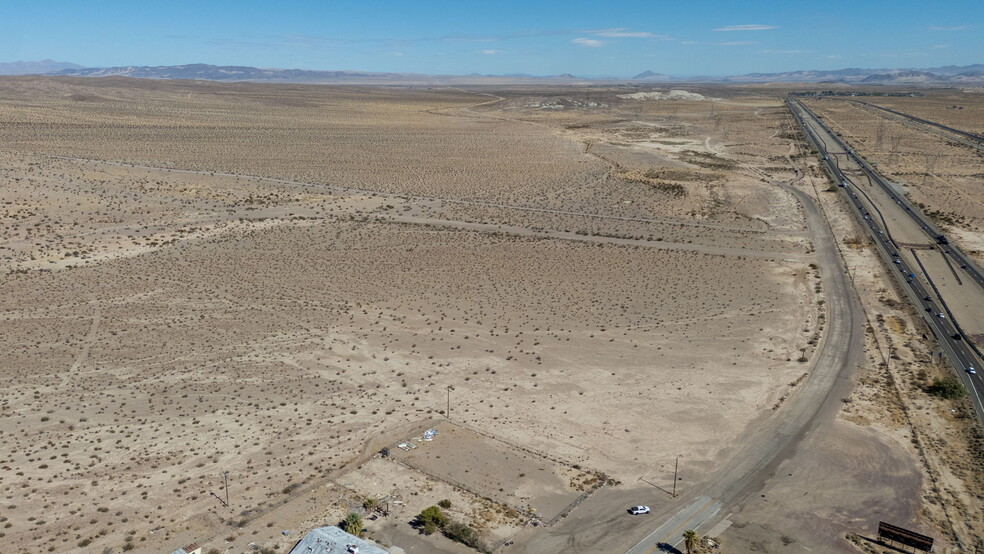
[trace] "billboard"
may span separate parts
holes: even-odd
[[[934,539],[930,537],[913,532],[906,529],[883,522],[879,522],[878,535],[880,539],[886,539],[927,552],[932,552]]]

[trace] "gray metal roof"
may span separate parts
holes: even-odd
[[[356,551],[349,548],[355,546],[358,554],[389,554],[386,550],[345,532],[336,526],[328,526],[314,529],[307,534],[290,552],[290,554],[351,554]]]

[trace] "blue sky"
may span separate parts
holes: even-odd
[[[0,0],[0,62],[51,59],[89,66],[168,65],[200,62],[221,65],[451,74],[509,73],[631,76],[644,70],[682,76],[735,74],[809,69],[922,67],[984,63],[984,0],[869,1],[643,0],[578,1],[534,0],[301,1],[213,0],[107,1],[93,0]]]

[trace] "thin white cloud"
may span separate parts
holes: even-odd
[[[756,44],[759,42],[757,41],[729,41],[707,42],[694,41],[690,40],[691,41],[681,41],[680,44],[685,45],[700,45],[723,46],[738,46]]]
[[[603,41],[587,38],[576,38],[570,41],[574,44],[587,47],[596,48],[603,46],[606,43]]]
[[[649,32],[639,31],[630,31],[625,28],[608,28],[610,29],[591,30],[586,32],[593,35],[609,38],[654,38],[663,40],[667,40],[669,37],[662,35]]]
[[[811,50],[792,49],[784,50],[764,49],[759,51],[759,53],[768,54],[803,54],[812,53],[815,51]]]
[[[744,25],[733,25],[712,29],[715,31],[721,32],[736,31],[758,31],[775,29],[779,28],[777,26],[757,24],[746,24]]]
[[[487,55],[496,55],[504,52],[503,50],[491,49],[486,49],[481,51],[482,54]]]
[[[966,25],[949,27],[945,26],[937,26],[929,26],[928,29],[932,31],[965,31],[970,29],[970,27]]]
[[[446,42],[492,42],[504,40],[520,39],[551,36],[559,36],[576,34],[581,31],[565,30],[535,30],[533,31],[526,31],[494,35],[455,34],[442,36],[438,40]]]

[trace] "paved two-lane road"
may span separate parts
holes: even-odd
[[[842,261],[832,233],[813,199],[789,184],[776,183],[795,197],[803,207],[806,221],[817,254],[823,288],[827,293],[828,321],[825,335],[814,358],[814,365],[800,391],[789,400],[780,412],[772,412],[760,418],[726,465],[708,482],[673,505],[668,512],[656,516],[660,525],[626,553],[629,554],[650,554],[657,551],[660,542],[676,547],[682,542],[682,533],[689,528],[705,533],[727,516],[729,510],[760,490],[770,473],[783,460],[789,456],[805,433],[820,423],[821,408],[830,407],[833,415],[839,407],[839,398],[831,393],[840,378],[847,378],[859,364],[864,350],[863,334],[864,324],[863,314]]]

